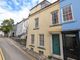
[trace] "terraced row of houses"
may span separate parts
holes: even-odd
[[[13,26],[13,30],[9,33],[10,36],[15,37],[19,39],[26,39],[27,38],[27,34],[28,24],[29,22],[26,18],[24,19]]]
[[[65,60],[80,60],[80,15],[79,17],[80,10],[79,6],[80,4],[80,0],[58,0],[55,2],[51,3],[46,0],[44,0],[38,4],[30,10],[30,13],[28,18],[27,19],[29,22],[27,28],[28,26],[27,32],[26,47],[27,48],[32,50],[40,54],[44,54],[45,56],[49,56],[49,55],[54,57],[58,59]]]

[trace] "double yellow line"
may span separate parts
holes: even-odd
[[[0,60],[5,60],[1,47],[0,50]]]

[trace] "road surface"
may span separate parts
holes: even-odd
[[[21,49],[11,40],[8,38],[0,38],[0,48],[2,49],[5,59],[6,60],[35,60],[33,59]]]

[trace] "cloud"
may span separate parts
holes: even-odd
[[[38,3],[42,1],[43,0],[0,0],[1,4],[0,2],[0,23],[5,19],[11,18],[15,20],[15,23],[20,21],[24,18],[27,18],[29,14],[29,9],[30,9]],[[56,1],[54,0],[47,0],[51,2]]]
[[[15,23],[20,21],[24,18],[27,18],[29,14],[29,11],[25,6],[24,9],[21,10],[17,12],[18,11],[10,12],[9,11],[2,9],[4,10],[1,9],[0,11],[2,11],[0,15],[0,22],[2,22],[4,18],[5,19],[11,18],[15,20]]]
[[[20,21],[24,18],[27,18],[29,14],[29,8],[31,8],[32,1],[31,3],[30,1],[32,0],[0,0],[1,4],[0,2],[0,23],[5,19],[11,18],[15,20],[15,22],[19,22]]]

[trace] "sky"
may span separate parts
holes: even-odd
[[[9,19],[10,18],[14,19],[14,21],[15,23],[20,22],[23,18],[27,18],[30,12],[29,9],[30,9],[36,5],[38,3],[42,1],[43,0],[0,0],[0,25],[4,19]],[[57,0],[55,0],[47,0],[52,3],[53,2]]]

